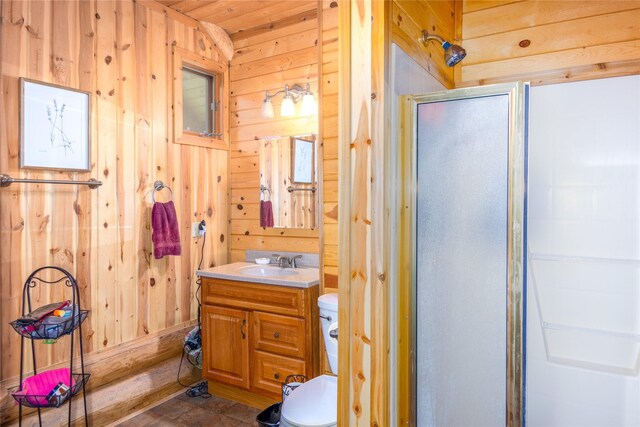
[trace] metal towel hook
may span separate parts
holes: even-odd
[[[171,201],[173,201],[173,192],[171,188],[165,185],[162,181],[158,180],[153,183],[154,189],[152,195],[152,199],[154,203],[156,202],[155,197],[156,190],[157,191],[159,191],[163,189],[168,189],[171,195]]]

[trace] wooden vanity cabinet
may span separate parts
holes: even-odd
[[[299,288],[202,277],[202,294],[203,376],[211,381],[279,400],[281,393],[281,384],[290,374],[303,374],[310,378],[319,375],[319,324],[317,303],[318,287]]]

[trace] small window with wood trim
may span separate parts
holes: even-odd
[[[218,108],[215,89],[216,81],[216,76],[193,69],[183,65],[182,71],[183,121],[183,132],[189,132],[201,136],[211,136],[222,137],[221,133],[217,132],[220,124],[216,122]]]
[[[173,54],[173,87],[174,103],[173,107],[174,125],[174,142],[176,143],[226,149],[228,145],[224,125],[225,111],[223,99],[225,92],[228,73],[228,67],[223,63],[199,56],[193,53],[174,47]]]

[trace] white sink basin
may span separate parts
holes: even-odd
[[[289,277],[294,276],[298,274],[298,272],[292,269],[288,268],[283,268],[276,266],[261,266],[258,265],[254,266],[249,266],[238,269],[238,272],[244,275],[250,276],[263,277]]]
[[[265,284],[301,288],[307,288],[319,285],[319,272],[318,268],[311,267],[295,268],[282,268],[277,265],[257,265],[253,263],[243,262],[236,262],[197,271],[198,276],[203,277],[224,279],[226,280]]]

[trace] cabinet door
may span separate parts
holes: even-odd
[[[226,308],[205,304],[202,311],[203,343],[203,373],[206,378],[245,389],[249,389],[249,368],[248,345],[249,341],[248,332],[249,313],[241,310]]]

